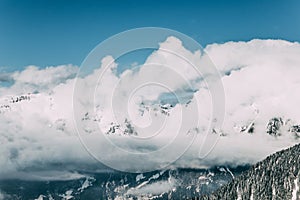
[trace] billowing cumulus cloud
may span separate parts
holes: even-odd
[[[29,92],[45,92],[49,91],[60,84],[65,83],[69,79],[74,79],[77,73],[78,67],[70,65],[63,65],[59,66],[54,66],[48,67],[44,69],[40,69],[36,66],[30,66],[26,67],[23,71],[17,71],[13,73],[5,74],[0,75],[0,81],[13,82],[15,83],[8,89],[0,88],[0,95],[10,94],[14,95],[19,94],[23,94]]]
[[[109,55],[102,59],[101,67],[85,77],[75,78],[78,67],[69,65],[40,69],[35,66],[29,66],[22,71],[0,76],[7,80],[13,80],[13,85],[0,88],[1,97],[0,102],[0,163],[1,173],[20,171],[27,169],[41,169],[54,168],[58,165],[71,166],[94,165],[95,162],[80,142],[77,132],[90,150],[111,165],[123,165],[122,169],[142,170],[151,170],[161,164],[172,162],[171,167],[201,168],[216,165],[234,165],[254,163],[271,153],[299,142],[296,131],[291,131],[292,127],[300,124],[300,112],[297,108],[300,97],[297,93],[300,88],[300,56],[300,44],[280,40],[254,40],[247,42],[232,42],[208,45],[205,49],[207,55],[198,51],[192,52],[185,48],[177,38],[169,37],[166,41],[160,44],[160,48],[152,53],[142,65],[117,74],[118,63]],[[213,120],[211,115],[213,108],[211,92],[204,78],[210,77],[210,70],[194,68],[193,64],[201,66],[211,67],[213,62],[220,73],[226,95],[224,125],[211,130],[209,126]],[[275,137],[267,133],[267,124],[272,117],[278,119],[280,126]],[[210,149],[201,149],[209,154],[204,158],[198,158],[201,147]],[[217,140],[216,146],[202,144],[210,139]],[[159,156],[151,153],[167,147],[165,152]],[[107,146],[107,138],[111,141],[115,146]],[[139,156],[129,157],[133,153],[144,153]],[[121,154],[116,146],[126,151]]]

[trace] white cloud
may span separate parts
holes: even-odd
[[[147,197],[149,198],[153,196],[154,195],[160,195],[170,191],[174,188],[175,188],[176,185],[174,181],[173,182],[167,181],[156,181],[158,182],[151,183],[139,188],[130,188],[126,193],[126,195],[131,195],[139,197]]]
[[[30,66],[26,67],[23,71],[17,71],[10,74],[6,74],[5,79],[14,82],[14,83],[9,89],[5,88],[6,89],[0,88],[0,95],[12,94],[12,95],[36,92],[48,92],[55,87],[60,84],[64,83],[70,79],[74,79],[78,70],[78,67],[70,65],[62,65],[60,66],[53,66],[42,69],[40,69],[36,66]]]
[[[95,164],[80,143],[76,133],[73,117],[73,89],[75,81],[79,101],[75,101],[77,119],[82,121],[78,128],[83,131],[90,147],[100,153],[109,152],[101,157],[125,168],[141,168],[151,170],[156,164],[171,161],[176,157],[176,152],[184,150],[198,127],[197,139],[189,150],[173,166],[178,167],[198,167],[227,164],[234,165],[238,164],[253,163],[282,148],[287,147],[297,142],[289,132],[283,132],[282,136],[275,138],[265,133],[266,125],[273,116],[291,120],[290,124],[300,124],[300,113],[297,108],[300,97],[297,93],[300,88],[300,56],[300,44],[280,40],[254,40],[247,42],[230,42],[223,44],[213,44],[206,47],[205,51],[221,72],[226,96],[226,114],[223,127],[220,131],[227,136],[220,138],[216,146],[204,160],[198,158],[199,148],[205,139],[205,132],[208,128],[212,112],[211,96],[204,82],[199,79],[199,74],[191,64],[195,63],[203,65],[210,64],[205,55],[201,55],[200,51],[192,52],[186,50],[178,39],[171,37],[162,43],[157,51],[153,52],[138,70],[127,70],[120,74],[114,74],[118,65],[110,55],[102,60],[102,67],[86,77],[75,79],[78,68],[70,65],[40,69],[34,66],[27,67],[24,71],[16,72],[11,75],[14,82],[13,86],[0,88],[0,127],[0,167],[2,173],[11,172],[37,166],[42,168],[54,163],[78,163]],[[106,136],[114,143],[130,152],[147,152],[159,149],[171,141],[169,151],[160,156],[142,155],[132,160],[115,149],[106,149],[107,141],[99,140],[99,125],[101,131],[108,132],[112,126],[116,124],[115,135]],[[172,91],[178,94],[183,91],[192,91],[196,89],[191,102],[187,107],[185,101],[170,109],[169,116],[161,112],[162,110],[157,103],[162,94]],[[140,136],[147,137],[151,136],[163,127],[157,136],[143,142],[128,136],[121,137],[117,135],[128,128],[125,119],[128,119]],[[238,132],[236,128],[249,125],[253,120],[255,124],[253,135]],[[29,98],[13,103],[11,97],[20,99],[20,94],[27,94]],[[205,76],[210,72],[202,69],[201,73]],[[178,132],[178,138],[172,140]],[[184,56],[187,60],[177,56]]]

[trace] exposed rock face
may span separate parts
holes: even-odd
[[[114,123],[112,122],[110,127],[108,131],[105,133],[109,135],[112,134],[116,134],[118,133],[124,135],[137,135],[137,131],[136,133],[135,129],[131,123],[128,119],[125,119],[124,123],[124,127],[119,124]]]
[[[233,181],[221,188],[211,195],[207,196],[204,196],[198,199],[212,200],[219,199],[226,199],[231,200],[235,199],[240,200],[256,199],[261,200],[286,199],[299,200],[300,198],[300,144],[285,150],[280,151],[274,154],[269,156],[264,160],[256,164],[252,168],[233,180]]]
[[[290,127],[289,131],[294,134],[295,138],[298,139],[300,138],[300,125],[294,125]]]
[[[270,119],[267,125],[267,129],[266,132],[271,135],[275,136],[279,136],[280,134],[280,129],[283,124],[283,122],[282,118],[278,117],[280,118],[274,118]]]
[[[10,111],[11,109],[11,105],[17,103],[19,103],[23,101],[30,101],[31,97],[31,94],[27,94],[25,95],[15,96],[11,96],[5,97],[0,99],[0,113],[5,113],[6,111]]]

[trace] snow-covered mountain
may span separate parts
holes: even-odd
[[[250,167],[244,166],[239,168],[217,167],[209,169],[203,169],[199,170],[191,169],[178,169],[157,171],[139,174],[131,173],[124,173],[115,171],[91,172],[62,172],[54,171],[50,173],[34,172],[35,179],[28,180],[25,178],[22,180],[0,180],[0,193],[5,200],[24,199],[50,200],[55,199],[93,199],[98,200],[107,199],[111,200],[116,199],[154,199],[158,200],[177,199],[185,199],[204,194],[209,194],[227,183]]]
[[[140,67],[118,71],[118,59],[108,55],[83,74],[78,74],[79,67],[73,66],[63,66],[40,68],[33,66],[6,75],[11,82],[0,87],[0,169],[1,190],[9,195],[17,194],[21,196],[25,195],[21,188],[31,185],[26,181],[22,183],[19,179],[36,179],[40,173],[53,175],[60,170],[65,170],[65,175],[74,174],[67,178],[61,174],[58,179],[70,180],[70,187],[63,187],[57,182],[53,183],[53,178],[38,195],[36,191],[30,198],[58,195],[64,198],[79,195],[82,185],[88,185],[95,179],[102,180],[95,171],[107,170],[107,165],[114,169],[126,171],[122,178],[115,177],[113,173],[104,173],[109,177],[104,181],[99,181],[93,189],[99,192],[107,189],[106,195],[120,191],[114,197],[118,194],[128,197],[152,198],[147,193],[138,191],[148,191],[154,188],[166,188],[155,196],[169,195],[174,188],[167,179],[163,179],[165,172],[158,178],[164,182],[155,182],[152,173],[181,169],[193,169],[194,173],[180,172],[181,176],[186,176],[194,185],[182,183],[182,191],[179,183],[176,187],[179,197],[197,197],[200,173],[194,171],[223,166],[228,176],[236,166],[252,165],[273,153],[299,143],[300,126],[299,97],[296,92],[300,87],[299,80],[300,44],[279,40],[254,40],[247,42],[232,42],[208,45],[205,49],[213,64],[203,50],[191,51],[177,38],[171,36],[160,44],[158,49],[152,52]],[[130,177],[129,172],[144,174],[146,185],[136,180],[136,176],[126,183],[126,178]],[[181,55],[194,63],[197,68],[174,54],[168,53],[166,49]],[[222,82],[222,87],[210,87],[215,80]],[[211,74],[209,70],[203,70],[208,66],[220,73]],[[203,179],[205,183],[212,175],[208,173]],[[89,184],[85,184],[86,174],[94,179],[88,179]],[[219,186],[214,179],[214,188]],[[34,181],[33,187],[37,187],[38,183]],[[200,189],[199,194],[204,191]]]
[[[249,199],[253,200],[260,199],[269,199],[300,200],[300,144],[294,146],[271,155],[264,160],[251,167],[252,168],[234,179],[228,184],[222,187],[211,195],[202,197],[200,199],[208,200],[219,199],[237,199],[235,200]]]
[[[51,110],[55,103],[54,98],[50,94],[46,96],[39,94],[32,94],[28,94],[18,95],[10,95],[0,98],[0,115],[4,115],[11,112],[23,112],[23,109],[27,107],[35,108],[35,103],[47,99],[47,104],[44,104],[44,109]],[[293,136],[296,140],[300,138],[300,125],[292,119],[281,117],[274,116],[266,122],[265,127],[265,133],[275,137],[279,137],[283,134],[287,133]],[[138,111],[139,109],[140,118],[144,116],[146,112],[150,112],[154,113],[154,116],[162,115],[169,116],[173,109],[174,105],[168,103],[164,104],[158,103],[150,104],[146,105],[142,102],[139,106]],[[107,134],[130,135],[138,135],[138,133],[135,129],[133,124],[126,117],[121,125],[113,121],[109,122],[109,126],[105,128],[108,130],[104,132]],[[83,123],[87,124],[85,131],[90,134],[93,131],[90,126],[101,123],[101,119],[105,117],[100,109],[100,112],[96,112],[93,114],[86,112],[81,118]],[[250,118],[248,123],[231,126],[231,131],[239,133],[255,134],[255,129],[256,125],[254,120],[252,122]],[[53,124],[49,124],[49,126],[54,126],[58,130],[64,131],[64,128],[70,119],[58,118],[53,120],[54,122]],[[211,134],[220,134],[220,136],[225,136],[231,134],[223,130],[212,130]],[[199,133],[199,126],[189,131]],[[189,106],[190,100],[185,106]],[[260,112],[257,109],[256,112]]]

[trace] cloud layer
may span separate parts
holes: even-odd
[[[177,38],[169,37],[166,41],[160,44],[160,48],[152,53],[143,65],[117,74],[118,63],[109,55],[102,59],[101,67],[85,77],[75,78],[79,67],[68,65],[40,69],[35,66],[29,66],[25,70],[0,76],[2,81],[13,80],[12,86],[0,87],[0,155],[0,173],[4,173],[32,169],[40,170],[57,166],[95,165],[95,161],[91,158],[90,153],[108,165],[123,166],[117,169],[133,171],[138,170],[151,170],[160,166],[198,168],[216,165],[235,165],[253,163],[278,150],[300,141],[288,130],[290,126],[300,124],[300,112],[297,108],[300,97],[297,93],[300,88],[300,56],[300,44],[279,40],[254,40],[247,42],[232,42],[208,45],[205,49],[206,55],[199,51],[189,52]],[[224,122],[222,127],[217,127],[211,132],[209,125],[213,120],[211,115],[213,108],[211,92],[205,80],[210,74],[208,68],[195,69],[193,63],[202,66],[212,66],[213,62],[221,74],[226,97]],[[275,137],[266,133],[266,126],[273,117],[282,118],[281,136]],[[89,154],[79,140],[77,131],[90,151]],[[243,132],[243,127],[254,126],[252,133]],[[209,153],[204,159],[199,159],[199,150]],[[201,144],[210,140],[217,141],[216,146]]]

